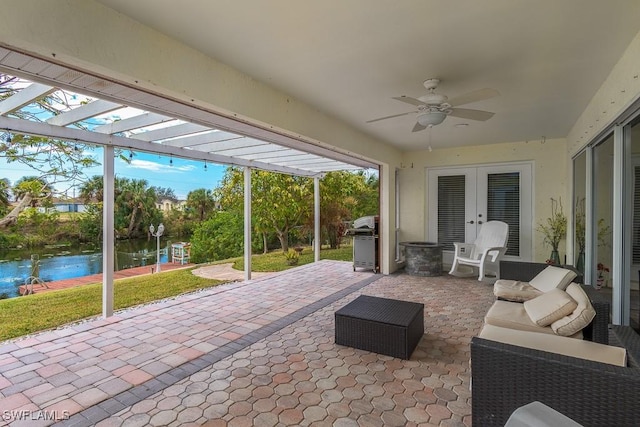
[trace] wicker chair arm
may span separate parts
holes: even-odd
[[[474,337],[471,342],[472,388],[472,424],[482,426],[504,426],[509,416],[516,408],[537,400],[555,409],[585,426],[622,425],[636,425],[640,417],[640,406],[637,402],[637,392],[640,386],[640,369],[633,367],[620,367],[501,343]]]

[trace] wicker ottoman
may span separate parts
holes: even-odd
[[[335,344],[343,345],[382,354],[404,359],[409,359],[413,351],[424,334],[424,305],[419,303],[367,296],[361,295],[353,301],[335,312]]]

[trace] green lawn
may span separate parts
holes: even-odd
[[[252,266],[251,270],[255,272],[270,272],[281,271],[295,267],[286,264],[285,255],[280,249],[266,254],[252,255]],[[352,246],[344,246],[338,249],[322,249],[320,255],[320,259],[326,259],[348,261],[353,261]],[[312,248],[305,247],[299,258],[298,266],[314,262],[314,254]],[[225,262],[233,261],[233,268],[240,270],[244,270],[244,258],[240,257]]]
[[[102,284],[98,283],[79,287],[22,297],[0,300],[0,341],[9,339],[56,327],[85,318],[102,314]],[[219,285],[221,281],[201,278],[192,274],[190,269],[183,269],[156,274],[118,280],[114,281],[114,309],[121,309],[177,295],[194,290]]]
[[[102,283],[22,297],[0,300],[0,341],[10,339],[61,326],[65,324],[101,314],[102,310]],[[114,306],[116,310],[175,296],[195,290],[215,286],[224,282],[200,277],[191,274],[192,268],[117,280],[114,284]],[[287,265],[282,251],[276,251],[263,255],[253,255],[252,260],[252,271],[261,272],[280,271],[295,267]],[[352,261],[352,249],[350,245],[339,249],[322,249],[321,259]],[[314,258],[311,248],[304,248],[297,265],[301,265],[313,262]],[[236,269],[243,270],[244,258],[235,258],[219,262],[233,262]]]

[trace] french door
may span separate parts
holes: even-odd
[[[530,262],[532,251],[532,167],[530,163],[520,163],[505,165],[492,165],[458,168],[437,168],[429,169],[427,174],[428,184],[428,241],[436,241],[444,245],[444,263],[452,263],[453,242],[473,242],[484,222],[495,220],[506,222],[509,226],[509,236],[505,258]]]

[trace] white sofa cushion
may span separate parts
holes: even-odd
[[[562,318],[572,313],[577,308],[578,304],[571,296],[561,289],[555,288],[534,298],[523,303],[524,308],[531,320],[539,326],[545,327]]]
[[[588,297],[580,285],[572,282],[567,288],[566,291],[578,304],[577,308],[570,314],[552,323],[551,328],[556,334],[564,336],[570,336],[582,330],[592,321],[596,314],[595,310],[592,305]]]
[[[619,366],[626,366],[626,350],[622,348],[593,342],[584,340],[577,340],[555,335],[526,331],[522,331],[499,327],[492,325],[486,324],[483,328],[479,335],[480,338],[537,350],[560,354],[572,357]]]
[[[574,271],[558,267],[548,266],[529,281],[529,284],[542,292],[547,292],[555,288],[565,290],[566,288],[577,275]]]
[[[554,335],[554,331],[549,326],[545,327],[539,326],[532,321],[524,308],[523,304],[514,302],[497,300],[488,311],[485,316],[484,323],[492,325],[516,330],[537,332]],[[583,339],[582,332],[580,331],[571,338]]]

